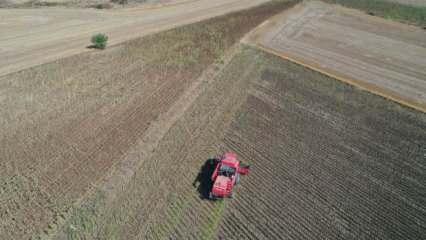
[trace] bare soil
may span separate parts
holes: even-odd
[[[248,41],[261,46],[279,55],[344,80],[351,83],[420,110],[426,111],[426,52],[426,32],[419,28],[398,23],[367,15],[357,11],[315,1],[308,1],[285,13],[270,20],[252,34]]]

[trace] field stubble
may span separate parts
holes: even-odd
[[[228,239],[319,238],[373,239],[423,239],[426,227],[424,154],[426,119],[425,115],[250,47],[234,46],[243,35],[266,18],[292,4],[274,1],[270,4],[126,43],[99,53],[84,54],[0,78],[1,89],[6,89],[0,110],[1,130],[0,153],[2,216],[0,236],[4,238],[21,238],[38,235],[44,230],[46,237],[61,239],[142,239],[147,238],[196,239],[213,238]],[[253,164],[251,174],[243,179],[232,201],[218,202],[203,201],[192,184],[203,162],[221,152],[230,150],[237,153],[242,161]],[[219,60],[233,45],[234,49]],[[125,178],[118,181],[113,180],[116,176]]]
[[[115,169],[146,134],[147,130],[191,87],[205,69],[216,61],[247,32],[267,18],[292,4],[286,1],[275,1],[262,6],[153,35],[112,47],[102,52],[85,53],[16,73],[0,77],[0,87],[2,94],[0,114],[1,130],[0,169],[2,193],[0,236],[5,239],[26,238],[32,236],[53,234],[63,221],[70,220],[64,231],[72,238],[103,236],[107,237],[137,234],[131,230],[124,231],[112,221],[103,233],[93,220],[93,214],[99,214],[98,206],[113,200],[106,198],[106,194],[97,190],[98,184],[105,181],[105,176],[113,176]],[[156,178],[145,178],[146,184],[159,191],[148,197],[136,198],[129,205],[149,209],[155,205],[154,199],[166,199],[168,187],[163,183],[156,186],[152,185]],[[138,223],[141,216],[132,216],[133,212],[126,216],[121,216],[120,223]],[[162,162],[149,160],[147,169],[161,168]],[[146,160],[137,158],[134,163],[136,168]],[[82,200],[82,207],[72,210],[71,206],[78,206]],[[89,196],[93,201],[83,201]],[[183,134],[187,133],[187,129],[182,127]],[[142,194],[150,193],[147,188]],[[145,203],[142,199],[152,199]]]
[[[126,188],[119,192],[118,197],[107,206],[101,206],[111,211],[92,216],[99,229],[98,233],[109,234],[113,231],[119,236],[126,239],[154,238],[189,239],[217,238],[222,239],[326,238],[365,239],[423,239],[426,224],[424,199],[422,195],[426,188],[421,184],[425,178],[424,151],[426,118],[423,114],[406,108],[380,97],[358,89],[251,47],[242,47],[224,67],[166,134],[161,140],[149,160],[144,161]],[[192,184],[202,163],[221,151],[235,151],[242,161],[252,164],[251,172],[236,189],[236,193],[232,201],[214,202],[202,200]]]

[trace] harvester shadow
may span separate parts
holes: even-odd
[[[212,186],[212,182],[211,177],[214,171],[215,163],[216,159],[207,159],[201,168],[196,178],[193,183],[193,186],[196,187],[198,192],[201,199],[209,199],[209,194],[211,190]]]

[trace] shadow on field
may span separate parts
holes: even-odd
[[[86,46],[87,49],[93,49],[104,50],[102,49],[101,49],[95,45],[94,44]]]
[[[216,159],[213,158],[206,160],[202,167],[201,167],[199,172],[196,178],[193,183],[193,186],[197,188],[199,195],[201,199],[209,199],[209,194],[211,190],[212,186],[211,176],[214,170],[215,164],[215,160]]]

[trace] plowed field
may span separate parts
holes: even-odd
[[[369,15],[358,11],[324,3],[319,1],[309,1],[301,4],[291,10],[271,19],[253,34],[249,41],[282,56],[355,85],[415,108],[426,112],[426,57],[426,42],[426,33],[423,29],[398,23]]]

